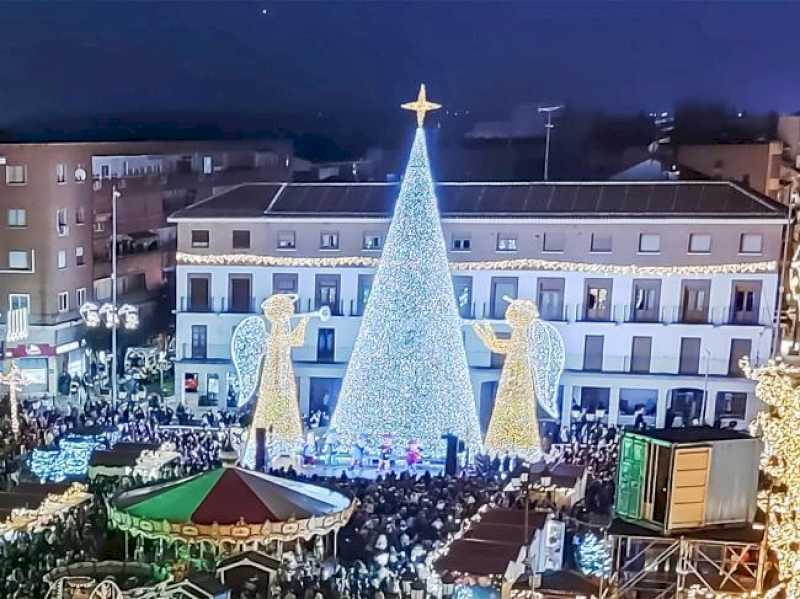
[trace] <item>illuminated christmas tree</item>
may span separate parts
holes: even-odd
[[[474,449],[480,446],[479,427],[463,342],[461,317],[458,313],[430,168],[422,122],[425,112],[440,107],[426,100],[423,85],[417,101],[402,106],[417,112],[418,126],[392,220],[358,335],[343,383],[333,423],[345,443],[351,443],[362,433],[367,434],[371,445],[376,445],[385,434],[392,434],[398,447],[403,447],[410,438],[418,439],[425,453],[441,455],[444,450],[443,433],[455,433]]]

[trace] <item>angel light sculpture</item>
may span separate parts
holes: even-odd
[[[252,316],[245,319],[236,327],[231,342],[231,353],[237,374],[238,402],[240,406],[248,402],[258,386],[253,416],[244,446],[242,462],[247,468],[255,465],[255,431],[263,429],[272,455],[290,453],[303,443],[303,430],[297,398],[297,392],[290,350],[303,345],[307,326],[312,317],[319,316],[324,322],[330,315],[330,309],[325,307],[312,314],[295,314],[296,294],[275,294],[261,304],[263,316]],[[292,328],[291,318],[300,318],[298,324]]]
[[[509,453],[531,461],[541,456],[541,443],[537,414],[537,403],[552,417],[558,418],[558,384],[564,366],[565,354],[563,339],[553,325],[539,319],[538,307],[530,300],[504,298],[509,304],[505,317],[511,329],[510,339],[498,338],[489,322],[480,322],[473,325],[476,334],[492,352],[506,355],[497,391],[495,403],[485,441],[486,450],[493,455]]]

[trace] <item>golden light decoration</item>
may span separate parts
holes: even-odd
[[[281,453],[292,451],[303,442],[302,425],[297,398],[297,391],[291,355],[291,350],[304,344],[306,329],[312,315],[300,315],[299,323],[292,329],[291,319],[295,317],[295,303],[298,297],[293,294],[275,294],[262,303],[263,317],[252,316],[243,320],[235,329],[231,342],[231,353],[239,380],[240,402],[245,402],[249,400],[257,383],[258,389],[255,410],[246,443],[243,462],[247,467],[255,464],[255,431],[261,429],[265,430],[270,447]],[[323,309],[314,315],[326,320],[330,312]]]
[[[9,390],[10,414],[12,431],[15,437],[19,435],[20,430],[19,421],[19,408],[17,398],[17,393],[23,389],[23,386],[29,382],[28,378],[18,367],[15,361],[12,360],[9,372],[5,374],[0,373],[0,384],[4,384],[8,386]]]
[[[417,99],[415,101],[402,104],[400,108],[416,112],[417,122],[419,128],[423,127],[425,117],[427,112],[439,109],[443,106],[440,104],[428,101],[426,95],[426,88],[424,83],[421,83],[420,86]]]
[[[591,274],[661,277],[699,275],[738,274],[755,274],[776,272],[778,264],[774,261],[765,261],[699,265],[649,266],[625,265],[533,259],[513,259],[515,260],[450,261],[450,270],[457,272],[498,270],[517,271],[550,271],[579,272]],[[381,258],[362,256],[318,257],[297,258],[281,256],[261,256],[249,254],[194,254],[177,251],[176,258],[178,265],[195,266],[240,266],[263,267],[316,268],[377,268]]]
[[[487,321],[473,324],[474,331],[488,349],[493,353],[505,355],[494,406],[485,440],[485,446],[490,455],[517,455],[530,461],[537,459],[541,453],[541,442],[536,408],[538,403],[534,381],[533,364],[529,357],[532,352],[530,330],[539,319],[538,309],[532,301],[516,299],[510,302],[505,317],[511,329],[510,339],[498,339],[491,325]]]
[[[753,370],[744,358],[742,364],[747,375],[756,381],[756,396],[766,407],[756,417],[751,426],[751,432],[762,439],[763,447],[760,468],[769,478],[769,488],[759,494],[759,507],[767,514],[766,545],[776,555],[779,574],[779,583],[775,588],[767,590],[763,597],[772,597],[782,590],[788,598],[800,598],[800,437],[797,433],[800,429],[800,369],[781,362],[771,361],[764,367]]]

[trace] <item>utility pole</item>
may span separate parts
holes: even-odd
[[[554,105],[550,106],[539,107],[537,112],[547,114],[545,126],[546,134],[545,147],[543,180],[548,182],[549,168],[549,161],[550,145],[551,131],[555,126],[552,121],[552,114],[563,107],[562,105]]]
[[[121,194],[115,184],[112,188],[112,275],[111,273],[113,314],[114,324],[111,331],[112,337],[112,378],[111,401],[112,409],[116,411],[117,405],[118,385],[117,342],[118,319],[117,304],[117,201]]]

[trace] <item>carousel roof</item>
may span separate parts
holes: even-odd
[[[345,511],[351,504],[351,499],[340,493],[321,487],[234,467],[223,467],[183,479],[124,492],[116,496],[113,501],[114,509],[139,519],[199,525],[233,525],[239,523],[256,524],[315,518]]]

